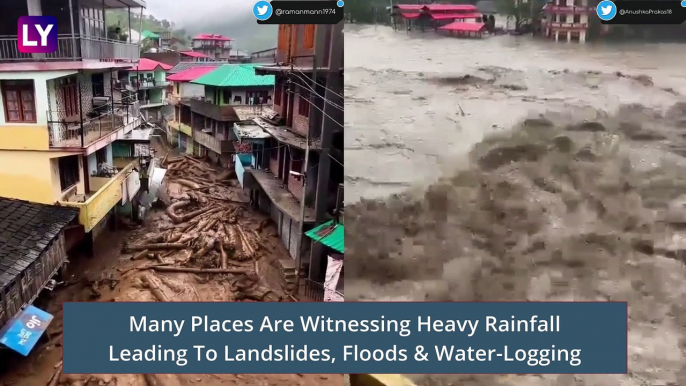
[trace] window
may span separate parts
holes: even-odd
[[[96,166],[99,171],[99,169],[101,164],[107,164],[107,157],[106,148],[102,148],[102,149],[97,150],[95,154],[96,156]]]
[[[34,85],[32,80],[22,80],[20,81],[3,81],[0,83],[2,90],[3,102],[6,122],[15,122],[36,123],[35,104]]]
[[[105,95],[104,74],[102,73],[94,73],[91,75],[91,79],[93,87],[93,96],[96,97],[104,97]]]
[[[309,117],[310,107],[310,92],[304,88],[300,88],[299,95],[298,112],[300,116]]]
[[[240,95],[236,95],[235,97],[234,95],[234,99],[233,102],[237,104],[241,104],[242,102],[242,97]]]
[[[274,104],[279,105],[281,105],[282,101],[282,95],[283,89],[281,85],[277,84],[275,88],[274,99]]]
[[[301,173],[304,171],[302,170],[303,164],[303,160],[302,158],[300,159],[291,159],[291,169],[289,170],[296,172]]]
[[[278,42],[277,49],[280,50],[285,50],[288,48],[288,44],[290,37],[290,26],[285,24],[281,24],[280,26],[279,24],[278,38]]]
[[[76,77],[60,78],[57,86],[60,100],[58,100],[58,107],[61,107],[60,112],[60,118],[63,118],[75,116],[79,114],[78,84],[77,85]]]
[[[176,83],[175,85],[176,89],[176,94],[179,95],[180,93],[180,83]]]
[[[567,21],[567,15],[565,14],[561,14],[563,15],[559,15],[560,21],[562,23],[566,23]]]
[[[574,17],[573,22],[576,23],[580,23],[581,21],[581,15],[576,14],[575,16],[574,14]]]
[[[316,25],[312,24],[309,24],[304,26],[304,38],[303,47],[306,49],[313,49],[314,47]]]
[[[231,101],[232,94],[230,89],[226,88],[222,89],[222,98],[221,103],[224,104],[229,104]]]
[[[58,159],[58,163],[60,182],[61,191],[65,191],[75,185],[79,182],[79,165],[78,156],[70,156],[62,157]]]

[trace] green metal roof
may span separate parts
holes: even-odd
[[[275,75],[256,75],[254,68],[257,65],[241,64],[225,64],[191,82],[192,83],[218,87],[239,87],[262,86],[273,86],[275,83]]]
[[[341,253],[344,253],[344,228],[343,224],[334,224],[333,220],[309,230],[306,235],[314,240],[323,244]]]
[[[149,38],[159,39],[160,37],[159,35],[153,32],[148,30],[144,30],[141,34],[144,39],[151,39]]]

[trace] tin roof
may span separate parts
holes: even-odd
[[[344,253],[344,227],[342,223],[335,224],[333,220],[331,220],[312,229],[305,234],[314,240],[314,241],[319,242],[341,253]]]
[[[256,75],[255,70],[255,65],[243,64],[225,64],[191,82],[208,86],[223,87],[239,87],[262,86],[274,86],[275,82],[275,75]]]
[[[144,30],[141,34],[145,39],[159,39],[160,37],[159,35],[153,32],[148,30]]]
[[[455,22],[454,22],[438,28],[440,30],[452,31],[465,32],[477,32],[481,31],[486,28],[484,23]]]
[[[171,70],[172,66],[150,59],[146,58],[141,58],[139,62],[133,69],[140,71],[155,71],[158,67],[164,70]]]
[[[48,205],[19,200],[0,197],[0,289],[5,286],[33,262],[47,249],[49,245],[70,222],[78,216],[79,210],[75,208]]]
[[[170,81],[185,82],[189,82],[194,80],[202,76],[215,69],[217,67],[209,66],[205,66],[203,67],[196,67],[192,68],[167,76],[166,80]]]
[[[171,75],[193,68],[198,67],[211,67],[215,68],[220,66],[226,64],[226,62],[180,62],[169,70],[166,74]]]
[[[231,39],[227,37],[223,36],[219,34],[198,34],[192,39],[195,40],[208,40],[227,41],[231,41]]]
[[[199,52],[189,51],[182,51],[184,52],[179,52],[181,55],[198,58],[210,58],[210,56],[204,54]]]

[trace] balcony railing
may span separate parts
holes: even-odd
[[[552,3],[548,3],[545,7],[545,10],[552,13],[556,13],[579,14],[587,14],[595,10],[592,7],[584,6],[574,6],[560,5],[556,5]]]
[[[142,89],[159,88],[163,88],[169,86],[171,83],[168,81],[149,80],[145,80],[143,81],[132,81],[131,86],[135,89]]]
[[[232,106],[226,105],[217,105],[210,101],[206,101],[198,98],[191,98],[190,103],[191,110],[194,112],[219,121],[234,121],[238,119]]]
[[[130,102],[126,101],[110,103],[93,109],[91,113],[69,117],[60,118],[65,113],[58,110],[51,110],[46,113],[48,117],[49,145],[54,148],[81,148],[86,147],[104,136],[120,129],[130,127],[131,129],[136,126],[139,119],[139,107],[137,102]]]
[[[165,104],[163,103],[167,102],[160,97],[159,98],[145,99],[141,99],[139,100],[141,109],[142,108],[151,107],[154,107],[161,104]]]
[[[320,302],[324,301],[324,297],[325,289],[323,284],[307,279],[306,278],[304,291],[305,295],[308,299],[316,302]],[[344,294],[336,290],[333,295],[340,298],[341,300],[344,299]],[[342,281],[342,277],[338,279]]]
[[[209,149],[218,154],[229,152],[232,150],[232,145],[231,141],[220,138],[215,137],[198,129],[193,129],[193,140]]]
[[[18,39],[17,35],[0,35],[0,62],[51,61],[67,60],[72,61],[76,61],[84,59],[105,59],[138,60],[140,56],[138,45],[119,41],[102,38],[81,36],[62,35],[58,35],[58,41],[56,51],[52,53],[40,54],[27,54],[19,52],[18,47]]]
[[[59,201],[59,205],[74,207],[80,209],[79,221],[84,227],[86,232],[90,232],[122,198],[122,185],[130,175],[135,164],[131,163],[106,182],[84,202]]]

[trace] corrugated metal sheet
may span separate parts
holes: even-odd
[[[334,224],[333,220],[309,230],[306,235],[314,240],[323,244],[339,252],[344,253],[344,228],[343,224]]]
[[[191,82],[192,83],[218,87],[239,87],[262,86],[273,86],[275,83],[275,75],[256,75],[254,69],[255,65],[241,64],[228,64],[221,66]]]

